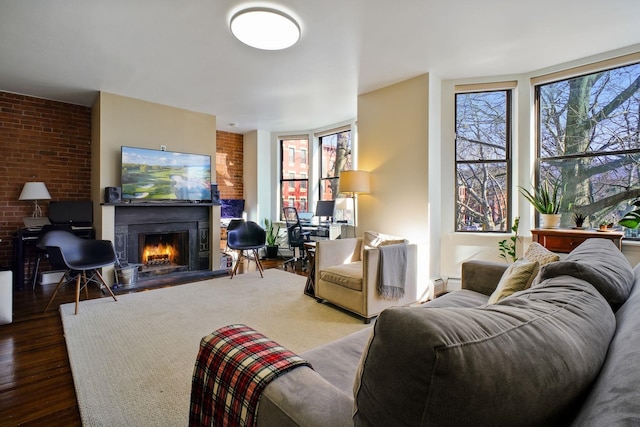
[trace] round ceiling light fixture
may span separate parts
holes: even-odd
[[[233,15],[230,21],[230,27],[231,31],[236,38],[242,42],[252,47],[265,50],[278,50],[285,49],[292,46],[299,40],[301,32],[298,24],[292,17],[278,10],[266,8],[249,8],[240,11]]]

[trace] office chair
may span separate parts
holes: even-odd
[[[98,282],[104,286],[116,302],[117,300],[111,289],[106,283],[98,269],[117,264],[118,262],[112,242],[107,240],[97,240],[83,239],[63,230],[52,230],[42,237],[39,247],[46,248],[51,263],[55,266],[61,266],[67,270],[56,287],[44,311],[47,311],[62,285],[66,283],[68,278],[74,277],[76,282],[75,314],[78,313],[80,291],[84,288],[86,297],[88,298],[88,291],[86,287],[88,283],[87,276],[87,271],[93,272],[98,279]]]
[[[227,244],[229,248],[238,251],[238,256],[230,276],[231,280],[236,273],[239,265],[243,258],[251,259],[245,255],[245,251],[252,251],[260,276],[263,277],[263,268],[259,257],[258,250],[266,246],[266,231],[259,225],[252,221],[247,221],[239,224],[234,228],[228,231],[227,236]]]
[[[61,230],[66,231],[71,233],[72,229],[70,225],[66,224],[49,224],[43,226],[38,236],[35,247],[36,255],[33,273],[32,278],[32,290],[35,290],[36,286],[39,269],[42,259],[48,259],[48,254],[45,247],[41,245],[42,240],[45,235],[49,232],[53,230]]]
[[[284,262],[283,266],[286,271],[287,265],[291,264],[295,271],[295,264],[298,260],[302,260],[303,265],[303,269],[305,269],[304,263],[306,259],[304,255],[304,243],[310,241],[310,232],[303,230],[296,207],[283,207],[283,213],[285,218],[289,248],[293,253],[293,257]],[[298,248],[299,256],[295,255]]]

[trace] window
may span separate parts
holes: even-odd
[[[510,196],[509,192],[511,167],[510,153],[511,139],[511,90],[497,90],[493,91],[456,93],[456,126],[455,160],[456,176],[456,202],[455,213],[456,231],[484,231],[505,232],[510,229]]]
[[[300,163],[303,164],[307,164],[307,150],[303,148],[303,149],[300,150]]]
[[[332,200],[336,198],[338,194],[338,180],[340,171],[352,169],[351,156],[351,130],[345,130],[340,132],[324,135],[319,137],[319,141],[321,153],[320,160],[320,173],[319,188],[320,200]]]
[[[586,216],[585,226],[596,227],[603,222],[617,222],[631,207],[630,202],[640,194],[640,63],[595,72],[535,86],[537,112],[537,183],[547,180],[552,183],[560,183],[563,194],[561,209],[563,226],[573,226],[573,215],[580,212]],[[639,238],[638,230],[626,230],[628,238]]]
[[[307,195],[309,168],[306,154],[308,151],[308,138],[297,138],[295,139],[283,139],[280,141],[281,147],[281,177],[280,181],[281,195],[281,202],[283,207],[290,206],[294,207],[300,212],[305,212],[307,209]],[[296,152],[300,153],[305,152],[304,161],[299,155],[296,160]]]

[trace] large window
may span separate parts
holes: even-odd
[[[456,206],[455,211],[456,231],[475,231],[504,232],[510,229],[510,156],[511,134],[511,90],[498,90],[494,91],[456,93],[456,143],[455,147],[456,171]]]
[[[352,169],[351,156],[351,130],[347,130],[330,134],[319,137],[319,141],[321,154],[320,159],[320,173],[319,188],[320,200],[334,200],[338,195],[338,180],[340,171]]]
[[[560,183],[563,194],[561,209],[563,226],[573,226],[573,215],[578,212],[587,216],[586,226],[596,227],[603,222],[616,222],[631,208],[630,203],[633,198],[640,196],[640,64],[635,64],[596,72],[536,86],[538,145],[538,159],[537,182],[547,181]],[[638,231],[627,230],[627,238],[638,238]]]
[[[283,139],[280,141],[281,147],[281,177],[280,181],[281,195],[281,202],[283,207],[292,206],[296,208],[299,212],[305,212],[309,209],[307,204],[308,196],[308,187],[309,163],[307,158],[309,145],[308,139],[304,138],[299,138],[295,139]]]

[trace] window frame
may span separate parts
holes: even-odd
[[[339,173],[337,176],[329,177],[324,175],[329,172],[324,170],[323,139],[328,137],[335,136],[342,133],[349,132],[349,144],[345,166],[342,170],[350,170],[353,166],[352,151],[353,153],[353,132],[350,126],[330,130],[314,136],[318,137],[318,148],[319,152],[318,161],[318,200],[324,200],[325,188],[328,184],[330,189],[334,182],[338,182],[339,178]],[[339,197],[339,193],[337,191],[330,200],[334,200]]]
[[[454,91],[454,155],[453,159],[454,163],[453,177],[454,181],[453,210],[454,233],[509,233],[514,222],[513,207],[514,200],[513,181],[513,169],[514,119],[516,115],[514,98],[517,81],[463,85],[456,85]],[[505,137],[505,158],[499,159],[458,160],[458,114],[457,101],[459,95],[474,93],[488,93],[491,92],[504,92],[506,98]],[[458,220],[458,202],[460,198],[460,192],[463,187],[458,185],[458,178],[457,174],[459,165],[468,164],[494,164],[504,162],[507,176],[505,186],[507,196],[505,204],[506,208],[505,216],[506,220],[504,230],[466,230],[459,227]]]
[[[309,152],[310,141],[308,136],[296,135],[298,136],[284,136],[278,138],[280,147],[280,163],[279,167],[280,173],[279,191],[281,208],[285,206],[291,206],[292,201],[295,208],[297,200],[299,207],[303,200],[307,210],[309,195],[308,193],[310,165],[308,161],[302,162],[300,156],[295,155],[304,150],[298,150],[294,147],[286,146],[286,158],[285,155],[285,144],[290,141],[305,141],[307,146],[303,149]],[[289,170],[290,166],[295,168],[298,160],[300,160],[300,165],[306,167],[306,171],[300,173],[300,177],[296,178],[296,171]],[[287,188],[287,194],[285,194],[285,184],[289,184]],[[295,162],[291,163],[291,155],[293,149],[293,161]],[[295,197],[296,192],[300,193],[298,198]],[[279,216],[282,218],[282,208]],[[295,183],[300,183],[299,187]]]
[[[582,153],[563,154],[543,157],[542,144],[543,134],[541,112],[541,91],[544,86],[557,83],[566,82],[572,79],[635,65],[640,67],[640,52],[596,62],[532,78],[531,83],[533,92],[534,138],[535,147],[534,170],[534,181],[533,185],[537,188],[542,178],[542,163],[552,164],[559,161],[611,156],[640,155],[640,148],[608,151],[597,151],[589,150]],[[623,227],[626,240],[640,241],[640,229],[636,229],[635,236],[630,236],[634,231]],[[536,210],[534,226],[538,227],[540,223],[540,215]],[[561,212],[565,214],[572,214],[572,212]],[[598,225],[590,224],[592,228]]]

